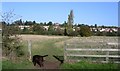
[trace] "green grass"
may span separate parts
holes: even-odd
[[[0,59],[0,71],[2,68],[2,61]]]
[[[59,48],[55,46],[55,43],[60,42],[66,40],[62,38],[63,39],[57,39],[51,40],[53,39],[46,40],[43,42],[35,42],[33,43],[32,52],[33,55],[37,54],[42,55],[48,54],[49,55],[46,59],[53,60],[56,59],[52,57],[52,55],[56,55],[63,56],[64,52],[63,50],[63,46],[61,44]]]
[[[118,64],[107,63],[101,64],[103,63],[92,63],[84,61],[82,61],[80,62],[71,64],[67,63],[65,63],[60,67],[63,69],[118,69]]]
[[[9,60],[5,60],[7,61],[2,61],[2,69],[28,69],[33,68],[34,70],[34,68],[33,64],[29,61],[26,60],[18,62],[14,62]]]

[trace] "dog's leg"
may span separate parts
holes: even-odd
[[[39,60],[38,65],[41,67],[42,66],[40,61]]]
[[[41,66],[44,67],[43,61],[42,63],[41,61]]]
[[[36,66],[36,62],[35,61],[33,62],[34,66]]]

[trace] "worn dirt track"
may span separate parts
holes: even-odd
[[[52,62],[54,61],[45,61],[44,63],[44,67],[39,67],[39,65],[35,65],[37,66],[34,68],[39,69],[59,69],[60,65],[60,62],[56,61]]]

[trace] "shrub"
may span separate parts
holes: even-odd
[[[80,29],[80,34],[82,37],[85,36],[87,37],[92,35],[92,33],[89,27],[87,26],[81,26]]]

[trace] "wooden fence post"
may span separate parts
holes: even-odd
[[[65,41],[64,43],[64,60],[66,63],[67,59],[67,51],[66,53],[67,45]]]
[[[106,61],[108,64],[109,60],[109,51],[107,51],[106,54]]]
[[[31,46],[31,40],[28,40],[28,49],[29,57],[29,61],[31,61],[31,48],[32,44]]]

